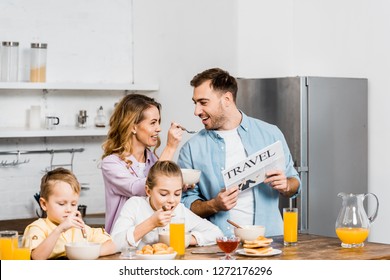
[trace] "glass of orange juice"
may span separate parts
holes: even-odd
[[[4,231],[0,231],[0,259],[3,260],[11,260],[13,259],[14,249],[18,248],[18,232],[13,230],[8,230]]]
[[[287,246],[293,246],[297,245],[298,239],[298,208],[283,208],[283,212],[284,232],[284,245]]]
[[[184,218],[173,218],[171,222],[169,227],[170,235],[170,246],[174,248],[174,249],[177,253],[178,256],[184,256],[185,252],[185,223]]]

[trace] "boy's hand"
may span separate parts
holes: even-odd
[[[81,215],[79,211],[78,211],[74,213],[70,213],[66,219],[58,226],[61,230],[63,232],[64,232],[73,227],[81,229],[85,227],[85,224],[81,217]]]

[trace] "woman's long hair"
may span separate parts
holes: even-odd
[[[106,140],[102,145],[104,152],[102,158],[115,153],[130,166],[133,163],[125,158],[133,153],[132,147],[133,143],[131,135],[133,127],[141,122],[144,118],[144,111],[153,106],[157,108],[161,117],[161,104],[157,102],[152,98],[139,94],[131,94],[126,96],[116,105],[113,113],[110,119],[110,128]],[[154,153],[161,143],[160,138],[158,138],[158,142],[154,149]]]

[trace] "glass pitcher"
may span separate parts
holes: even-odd
[[[352,194],[340,193],[337,195],[343,199],[342,203],[342,207],[339,213],[335,226],[337,237],[342,241],[341,246],[345,248],[355,248],[364,246],[364,242],[367,238],[369,234],[370,228],[370,224],[376,219],[378,211],[379,205],[379,201],[376,195],[372,193],[362,194]],[[367,196],[371,196],[375,198],[376,202],[376,206],[374,214],[368,217],[364,208],[363,201]]]

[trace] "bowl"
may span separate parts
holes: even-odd
[[[240,237],[241,241],[244,242],[244,240],[252,241],[256,239],[256,238],[260,236],[264,236],[265,232],[265,227],[260,225],[247,225],[243,226],[240,226],[243,228],[234,228],[234,234],[239,237]]]
[[[192,185],[198,183],[200,179],[201,172],[200,170],[192,169],[181,169],[183,177],[183,180],[184,184]]]
[[[159,233],[159,242],[165,243],[166,245],[170,246],[170,236],[169,231],[167,231]],[[187,248],[190,244],[191,239],[192,235],[190,233],[186,233],[185,236],[185,247]]]
[[[71,260],[93,260],[98,258],[100,254],[100,249],[101,245],[100,243],[84,242],[71,242],[73,243],[69,243],[65,244],[65,249],[67,257]]]

